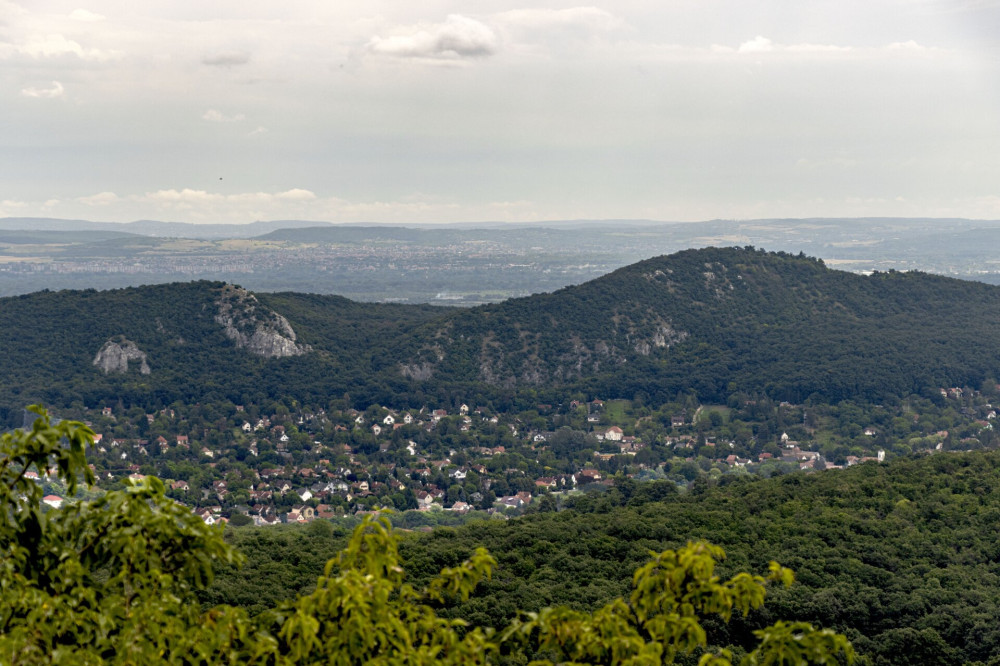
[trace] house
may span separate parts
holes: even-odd
[[[622,429],[616,426],[612,426],[605,431],[604,436],[606,440],[615,441],[621,441],[623,437],[623,433]]]
[[[671,416],[671,427],[681,427],[685,425],[685,416]]]
[[[332,509],[334,508],[330,506],[325,504],[319,504],[316,508],[316,517],[320,519],[329,520],[337,517],[337,513]]]
[[[299,505],[292,507],[288,514],[288,518],[287,522],[310,522],[316,518],[315,511],[313,507],[306,505]]]
[[[213,515],[212,511],[206,508],[205,508],[195,510],[195,514],[199,516],[207,525],[215,525],[218,521],[215,515]]]
[[[279,517],[275,515],[255,515],[253,518],[255,526],[259,527],[262,526],[271,526],[282,523]]]
[[[519,509],[525,506],[525,501],[516,495],[514,496],[505,496],[500,498],[495,502],[506,508],[512,508]]]
[[[456,501],[451,507],[446,510],[461,513],[466,513],[471,510],[472,506],[467,503],[462,501]]]
[[[388,414],[382,421],[385,426],[390,426],[395,424],[395,419],[392,414]]]
[[[597,469],[588,468],[580,471],[576,476],[582,481],[598,481],[603,477]]]
[[[428,510],[433,502],[433,496],[429,493],[425,491],[421,490],[416,493],[416,497],[419,510]]]
[[[413,423],[414,419],[412,415],[408,413],[406,413],[403,417],[403,422],[408,425]]]
[[[381,434],[382,430],[382,429],[379,425],[375,424],[376,425],[373,425],[371,429],[373,433],[373,434],[377,436]]]
[[[187,447],[189,444],[189,439],[187,435],[176,435],[176,445],[181,446]]]
[[[48,495],[43,498],[43,503],[50,507],[57,509],[61,507],[62,503],[64,502],[63,498],[56,495]]]
[[[173,490],[178,490],[186,492],[190,490],[188,482],[184,481],[176,481],[170,484],[170,488]]]

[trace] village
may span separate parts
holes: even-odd
[[[424,513],[428,522],[490,516],[504,518],[522,513],[543,497],[578,492],[602,492],[622,478],[672,481],[680,490],[700,479],[717,484],[736,474],[770,475],[837,469],[900,455],[991,447],[998,444],[992,427],[997,415],[984,392],[954,387],[940,390],[932,399],[912,397],[896,406],[794,405],[758,397],[734,396],[727,405],[701,405],[688,396],[654,410],[632,401],[572,398],[559,405],[538,404],[534,409],[508,414],[462,403],[436,408],[395,409],[374,405],[362,411],[333,402],[326,408],[309,409],[279,404],[256,406],[231,404],[173,405],[152,412],[119,406],[71,410],[57,416],[84,420],[97,433],[88,457],[99,489],[110,490],[156,475],[166,483],[167,495],[193,509],[206,523],[261,526],[347,517],[385,509]],[[58,484],[36,477],[47,486],[46,504],[57,507],[67,500]]]

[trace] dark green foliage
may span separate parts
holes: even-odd
[[[285,316],[312,353],[285,359],[261,359],[237,349],[214,320],[220,283],[171,284],[102,292],[46,292],[0,300],[0,371],[7,380],[0,388],[0,417],[14,425],[23,405],[37,398],[62,407],[79,400],[89,407],[115,401],[152,408],[178,400],[201,402],[224,399],[243,404],[281,398],[323,404],[346,393],[358,408],[374,403],[418,406],[456,400],[521,411],[543,402],[557,404],[573,393],[661,404],[689,394],[721,404],[737,391],[798,403],[888,399],[909,394],[923,395],[941,386],[978,386],[1000,366],[1000,288],[918,273],[884,273],[866,277],[828,269],[815,259],[746,249],[710,248],[646,260],[580,286],[468,310],[356,303],[343,298],[291,293],[260,295],[260,303]],[[149,355],[150,375],[104,376],[90,364],[104,341],[123,335]]]
[[[485,546],[498,560],[491,579],[482,583],[468,601],[445,609],[443,614],[498,628],[513,620],[518,609],[533,610],[560,603],[578,610],[591,610],[628,591],[631,572],[648,558],[649,552],[682,545],[692,538],[721,544],[729,555],[720,573],[760,569],[774,558],[796,570],[797,586],[770,595],[766,610],[724,626],[708,623],[712,643],[750,646],[754,631],[777,620],[796,618],[844,632],[874,664],[985,662],[1000,651],[1000,548],[995,537],[1000,525],[1000,452],[963,454],[942,454],[810,475],[795,474],[764,480],[751,477],[694,493],[659,492],[663,483],[637,484],[628,500],[622,488],[579,496],[570,503],[574,510],[536,513],[513,521],[483,521],[406,538],[399,548],[409,574],[421,583],[444,567],[457,565],[474,547]],[[902,661],[900,644],[910,645]]]
[[[704,666],[732,666],[733,653],[709,648],[703,620],[726,623],[763,606],[766,582],[791,586],[793,573],[771,561],[767,576],[739,573],[727,580],[713,575],[723,549],[706,543],[690,543],[679,549],[658,553],[634,574],[630,595],[617,598],[592,614],[560,607],[520,615],[502,632],[439,615],[436,609],[448,603],[467,601],[479,582],[489,577],[496,562],[482,547],[418,587],[408,582],[398,556],[398,541],[387,518],[369,516],[352,532],[347,548],[326,562],[313,590],[250,619],[242,609],[219,605],[201,613],[192,594],[211,582],[215,565],[240,563],[242,556],[222,540],[221,533],[164,495],[164,483],[152,476],[123,490],[43,511],[41,486],[26,476],[52,473],[74,493],[80,476],[88,486],[94,478],[85,464],[84,450],[94,436],[81,422],[64,421],[54,426],[43,408],[31,407],[38,417],[30,430],[0,435],[0,657],[0,663],[23,665],[253,664],[450,665],[524,663],[531,654],[537,664],[565,663],[652,666],[675,662],[675,657],[695,654]],[[853,662],[854,652],[846,637],[802,623],[778,623],[754,633],[760,644],[741,660],[745,664]],[[333,531],[327,523],[314,523],[305,529],[310,538],[329,539]]]

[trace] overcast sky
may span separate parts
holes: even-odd
[[[248,222],[260,219],[398,222],[635,218],[679,221],[724,218],[843,216],[914,216],[1000,218],[1000,2],[989,0],[617,0],[603,4],[492,1],[200,0],[0,0],[0,216],[38,216],[117,221],[155,219],[194,222]]]

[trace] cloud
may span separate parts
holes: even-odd
[[[242,65],[247,64],[250,59],[250,54],[242,51],[229,51],[206,56],[202,58],[201,63],[205,65],[227,67]]]
[[[913,40],[909,40],[904,42],[896,42],[888,44],[884,49],[891,51],[924,51],[928,49]]]
[[[244,114],[238,114],[231,116],[227,116],[214,109],[208,109],[202,116],[203,119],[211,122],[225,123],[232,122],[240,122],[246,119]]]
[[[96,22],[105,20],[106,16],[91,12],[85,9],[79,8],[72,11],[69,15],[70,18],[78,21],[89,22]]]
[[[116,203],[120,201],[120,198],[114,192],[107,191],[85,197],[81,197],[76,200],[81,203],[92,206],[104,206]]]
[[[140,199],[151,202],[159,203],[180,204],[205,203],[216,201],[220,201],[224,199],[224,195],[210,193],[204,190],[196,190],[185,188],[181,190],[172,189],[168,190],[160,190],[144,194]]]
[[[565,27],[581,27],[591,30],[612,30],[621,28],[626,26],[625,22],[607,11],[592,7],[576,7],[558,10],[554,9],[521,9],[502,12],[493,16],[494,19],[509,26],[535,30]]]
[[[264,134],[270,131],[265,127],[259,126],[250,132],[249,132],[247,136],[256,136]]]
[[[313,200],[317,197],[313,192],[303,189],[294,188],[283,192],[277,193],[275,197],[282,200],[299,201]]]
[[[52,98],[61,97],[64,93],[64,86],[58,81],[52,81],[52,86],[49,88],[37,88],[33,87],[25,88],[20,91],[21,95],[25,97],[38,98]]]
[[[775,49],[771,40],[760,35],[758,35],[753,39],[739,45],[738,52],[743,53],[754,53],[769,52]]]
[[[26,42],[15,48],[17,52],[30,56],[37,59],[58,57],[68,55],[72,55],[84,60],[99,61],[105,61],[117,58],[122,54],[117,51],[109,51],[97,49],[87,49],[77,42],[68,38],[61,34],[48,34],[44,35],[32,35]]]
[[[714,44],[710,46],[709,51],[716,54],[760,54],[764,53],[787,54],[843,54],[855,51],[854,47],[828,44],[814,44],[810,43],[790,44],[779,44],[762,35],[758,35],[752,39],[739,44],[736,48],[724,45]]]
[[[455,14],[448,16],[445,22],[431,25],[422,24],[409,29],[404,33],[384,38],[377,36],[372,38],[368,44],[369,51],[376,54],[402,58],[445,60],[456,60],[470,58],[483,58],[494,54],[499,46],[497,36],[489,26],[470,18]]]
[[[232,194],[224,194],[185,188],[180,190],[173,189],[150,192],[136,198],[140,201],[154,203],[180,205],[229,204],[245,204],[250,203],[258,205],[272,204],[282,202],[293,202],[310,201],[316,199],[316,195],[311,191],[299,188],[295,188],[276,193],[260,192],[248,192]]]

